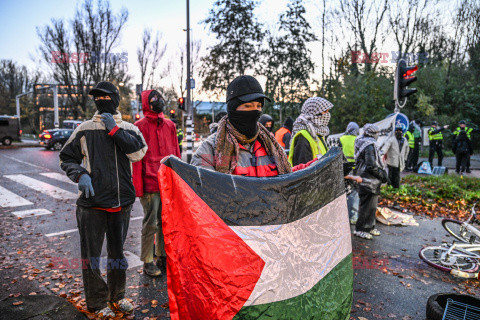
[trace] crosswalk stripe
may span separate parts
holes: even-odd
[[[29,209],[31,210],[16,211],[11,213],[17,216],[22,218],[34,216],[47,215],[52,213],[52,212],[46,209]]]
[[[77,194],[65,190],[55,186],[26,176],[21,174],[17,174],[15,175],[5,175],[4,177],[16,182],[24,185],[30,188],[52,197],[56,199],[62,200],[67,199],[75,199],[78,197]]]
[[[71,229],[69,230],[63,231],[55,233],[50,233],[45,235],[45,236],[50,237],[52,237],[67,234],[65,233],[70,233],[78,231],[78,229]],[[137,217],[133,217],[130,219],[131,221],[136,220],[143,219],[143,217],[139,216]]]
[[[55,172],[46,172],[44,173],[40,173],[40,175],[53,179],[63,182],[75,185],[78,185],[72,181],[64,174],[59,173]]]
[[[60,231],[62,232],[52,233],[46,234],[47,237],[52,237],[62,235],[69,233],[75,232],[79,230],[77,229],[69,229],[71,230]]]
[[[124,251],[124,254],[128,264],[128,269],[134,268],[143,265],[143,263],[138,256],[129,251]],[[109,257],[105,256],[100,258],[100,264],[99,262],[101,272],[106,274],[106,267],[108,263],[108,258]]]
[[[8,190],[0,186],[0,207],[15,207],[28,205],[32,205],[33,203],[27,200]]]

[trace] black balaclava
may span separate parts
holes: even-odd
[[[293,131],[293,127],[294,121],[291,117],[287,117],[287,118],[284,123],[283,126],[289,130],[289,131]]]
[[[253,138],[257,134],[258,128],[257,123],[261,115],[261,111],[256,110],[250,111],[237,111],[238,106],[247,102],[244,102],[237,98],[234,98],[227,103],[227,109],[228,119],[233,126],[242,134],[249,138]],[[264,98],[260,98],[248,102],[255,101],[260,102],[263,107],[264,102]]]
[[[115,114],[116,114],[116,110],[119,105],[119,101],[118,97],[114,94],[108,94],[109,97],[110,95],[111,100],[96,100],[94,101],[97,109],[100,114],[106,113]]]
[[[149,95],[148,100],[148,101],[151,107],[151,110],[157,114],[163,112],[165,106],[165,102],[164,100],[158,91],[154,90],[153,89]],[[155,101],[150,101],[153,99]]]
[[[396,128],[395,134],[396,138],[400,140],[403,136],[403,131],[400,129],[401,130],[397,129]]]

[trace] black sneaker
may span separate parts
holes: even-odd
[[[153,277],[157,277],[161,275],[161,270],[157,267],[155,263],[151,262],[152,263],[144,263],[143,270],[146,275]]]
[[[162,268],[166,268],[166,257],[157,257],[156,264],[157,267],[161,269]]]

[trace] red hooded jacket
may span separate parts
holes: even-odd
[[[181,158],[178,142],[176,128],[175,124],[170,120],[165,118],[163,113],[158,114],[151,111],[148,99],[152,90],[147,90],[142,92],[141,96],[143,111],[145,117],[135,122],[135,124],[139,129],[143,135],[149,150],[141,161],[133,163],[133,182],[137,197],[142,197],[145,192],[151,193],[155,192],[159,192],[159,187],[157,173],[159,169],[161,160],[165,157],[172,154]]]

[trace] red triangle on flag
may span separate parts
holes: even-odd
[[[167,279],[169,302],[171,319],[223,319],[232,319],[243,306],[249,297],[259,279],[265,263],[189,186],[178,174],[169,167],[162,164],[158,173],[162,200],[162,227],[165,240],[165,248],[167,255]]]

